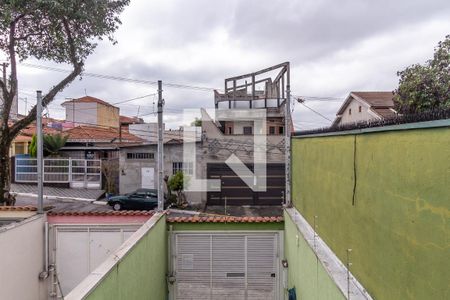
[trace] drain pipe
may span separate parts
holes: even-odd
[[[42,116],[42,91],[37,91],[36,118],[36,127],[37,149],[37,181],[38,191],[37,206],[37,210],[38,214],[43,214],[43,172],[43,139]]]
[[[48,235],[49,237],[49,227],[48,222],[45,222],[44,225],[44,269],[39,275],[39,279],[44,280],[48,278],[49,262],[49,255],[48,253],[49,249],[48,245],[49,241]]]

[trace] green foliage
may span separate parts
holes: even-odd
[[[108,38],[111,42],[115,42],[112,35],[121,23],[118,16],[130,0],[38,0],[34,1],[24,0],[16,0],[14,1],[2,1],[0,5],[0,49],[7,53],[11,54],[8,48],[12,30],[15,38],[15,52],[22,61],[30,57],[49,60],[60,63],[72,63],[84,61],[93,51],[96,46],[96,39]]]
[[[202,126],[202,122],[201,118],[199,118],[195,117],[195,120],[191,122],[190,126],[191,124],[191,126],[200,127]]]
[[[169,187],[171,191],[175,191],[178,192],[183,190],[183,186],[185,177],[183,172],[179,171],[172,176],[171,176],[168,182],[168,187]]]
[[[432,59],[427,61],[425,65],[416,64],[408,67],[405,70],[398,72],[399,80],[399,88],[395,91],[396,95],[394,99],[397,111],[404,114],[409,113],[415,113],[423,111],[435,109],[450,108],[450,34],[444,40],[440,42],[436,48]]]
[[[62,136],[64,135],[57,133],[59,134],[51,135],[44,135],[43,138],[43,144],[44,156],[49,156],[58,154],[59,150],[64,146],[68,138],[68,136]],[[32,140],[29,146],[29,153],[31,157],[37,157],[37,140],[36,135],[33,135]]]
[[[36,135],[33,135],[32,140],[29,146],[28,151],[29,155],[32,157],[37,157],[37,139]]]
[[[68,138],[68,135],[63,135],[59,133],[58,134],[50,135],[45,135],[43,136],[44,148],[44,156],[54,155],[58,154],[59,150],[64,146]]]
[[[180,171],[178,171],[178,172],[169,178],[167,185],[170,191],[175,191],[177,194],[177,199],[176,203],[178,207],[182,207],[187,205],[186,197],[185,196],[183,192],[185,185],[186,187],[189,183],[189,177],[184,175],[184,173]],[[173,204],[174,200],[173,197],[169,194],[169,202]]]

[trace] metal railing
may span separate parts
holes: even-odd
[[[49,183],[70,183],[70,186],[76,188],[101,188],[101,181],[102,177],[101,168],[101,160],[72,159],[72,158],[63,159],[45,158],[43,165],[43,173],[44,182]],[[15,181],[24,183],[37,182],[37,159],[29,158],[15,157]]]

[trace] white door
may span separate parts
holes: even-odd
[[[140,227],[138,226],[125,226],[121,227],[97,226],[79,225],[81,226],[58,226],[54,227],[54,231],[55,251],[53,261],[56,265],[56,269],[63,294],[65,295],[75,287],[91,272],[96,268]]]
[[[155,183],[154,168],[143,167],[142,169],[141,167],[141,188],[145,188],[154,189],[155,187]]]
[[[173,295],[176,300],[206,299],[215,300],[266,300],[279,299],[279,273],[278,250],[278,234],[274,233],[223,234],[219,233],[204,234],[184,233],[176,233],[173,241],[174,247],[173,273],[175,280]]]

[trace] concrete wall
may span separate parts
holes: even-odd
[[[167,234],[165,216],[161,214],[156,214],[135,233],[106,261],[90,275],[65,298],[68,300],[83,299],[98,300],[96,299],[106,300],[115,299],[119,300],[132,299],[147,299],[162,300],[166,299],[168,292],[166,280],[167,268]]]
[[[97,124],[97,103],[94,102],[90,103],[81,102],[79,103],[68,103],[64,105],[66,112],[66,122],[79,122],[78,126],[79,125],[89,126],[89,124]]]
[[[157,145],[144,145],[146,146],[132,147],[125,147],[120,149],[120,176],[119,180],[120,184],[120,193],[128,193],[134,191],[142,186],[142,175],[141,177],[142,168],[154,168],[155,189],[157,182]],[[173,162],[183,162],[183,144],[164,144],[164,174],[170,177],[173,175]],[[127,159],[127,153],[144,153],[142,152],[150,153],[154,153],[154,159]],[[194,192],[186,193],[187,200],[191,203],[201,203],[201,198],[200,193]],[[201,171],[197,169],[198,173]],[[198,149],[197,154],[200,152]]]
[[[44,269],[44,223],[46,219],[45,215],[36,215],[28,218],[19,223],[14,223],[0,228],[0,247],[1,251],[0,268],[0,281],[1,285],[0,292],[0,299],[22,299],[26,300],[41,299],[48,299],[47,282],[39,280],[39,275]]]
[[[295,206],[312,225],[315,215],[318,233],[342,261],[346,261],[347,249],[352,249],[350,259],[352,272],[375,299],[448,299],[450,295],[448,280],[450,276],[449,244],[450,222],[450,175],[450,122],[434,121],[429,125],[444,124],[437,128],[412,128],[420,125],[409,124],[390,127],[397,130],[393,131],[331,136],[294,138],[292,144],[292,199]],[[411,129],[398,131],[403,128]]]
[[[290,289],[295,287],[296,291],[297,299],[307,300],[312,299],[328,300],[346,299],[324,268],[318,258],[294,223],[289,215],[285,212],[285,223],[284,242],[285,257],[288,262],[288,281],[287,288]]]
[[[98,103],[97,104],[97,124],[100,126],[107,126],[117,128],[119,128],[120,121],[119,118],[119,108],[114,106],[105,105]]]

